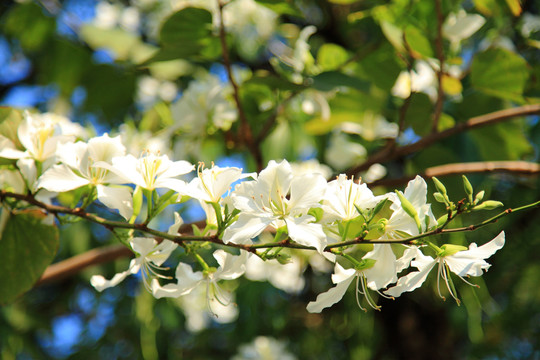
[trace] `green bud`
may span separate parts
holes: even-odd
[[[488,200],[474,207],[473,210],[492,210],[503,206],[503,203],[498,201],[490,200]]]
[[[462,175],[463,183],[465,192],[467,195],[470,203],[473,203],[473,188],[467,177],[464,175]]]
[[[448,218],[448,214],[444,214],[444,215],[438,218],[437,220],[438,226],[441,226],[446,223],[446,222]]]
[[[432,177],[433,183],[434,181],[435,186],[439,192],[443,195],[446,195],[447,193],[446,187],[435,177]]]
[[[482,191],[478,192],[475,198],[474,203],[475,205],[479,203],[484,197],[485,193],[482,189]]]
[[[403,210],[412,218],[413,218],[417,225],[418,229],[421,234],[422,231],[422,227],[420,219],[416,209],[414,207],[409,201],[410,200],[406,199],[402,192],[396,190],[396,192],[400,200]]]
[[[441,193],[437,192],[436,192],[433,194],[436,201],[442,203],[446,203],[446,199],[445,198]]]

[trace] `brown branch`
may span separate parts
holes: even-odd
[[[454,135],[477,128],[494,124],[517,117],[531,115],[540,113],[540,104],[534,104],[532,105],[526,105],[519,107],[501,110],[472,118],[465,122],[459,123],[455,126],[442,132],[432,133],[414,143],[395,148],[390,150],[385,147],[378,152],[372,155],[363,163],[350,169],[345,173],[350,177],[361,171],[366,170],[372,165],[376,163],[382,163],[406,156],[426,148],[434,143]]]
[[[442,11],[441,0],[435,0],[435,6],[437,17],[437,32],[435,41],[435,45],[437,57],[439,61],[439,68],[437,72],[438,87],[437,92],[437,97],[434,112],[432,118],[432,133],[438,132],[438,128],[439,120],[442,114],[444,99],[443,83],[444,65],[443,39],[442,30],[442,25],[444,21],[444,17]]]
[[[253,138],[252,130],[247,120],[247,118],[240,100],[239,87],[234,78],[228,51],[225,28],[223,18],[223,9],[224,5],[221,0],[217,0],[218,4],[219,28],[219,34],[222,51],[223,60],[227,73],[228,79],[233,89],[233,97],[237,107],[240,124],[238,138],[241,144],[243,144],[248,147],[254,158],[257,165],[257,171],[261,171],[264,167],[262,155],[261,151],[257,144]]]
[[[540,174],[540,164],[523,161],[490,161],[488,162],[480,162],[458,163],[448,164],[427,168],[424,173],[419,175],[425,178],[438,177],[475,173],[501,172],[518,174],[531,175]],[[380,186],[388,186],[392,187],[401,185],[413,179],[415,176],[407,176],[402,178],[392,179],[381,179],[367,184],[371,187]]]
[[[132,251],[123,245],[114,245],[105,247],[94,249],[51,265],[47,268],[36,284],[37,285],[41,285],[61,280],[65,278],[73,275],[81,271],[87,267],[112,261],[122,257],[133,256]]]
[[[68,276],[73,275],[87,267],[114,260],[121,257],[133,255],[129,249],[120,245],[116,245],[98,249],[94,249],[87,252],[59,262],[48,267],[36,285],[40,285],[60,280]],[[398,243],[409,244],[418,239],[436,234],[464,231],[471,231],[494,222],[499,218],[510,213],[540,206],[540,201],[514,209],[509,209],[493,217],[478,224],[460,228],[448,229],[439,228],[416,236],[399,239],[379,239],[367,240],[362,237],[338,243],[331,244],[325,247],[324,251],[331,252],[333,249],[356,244],[379,244]],[[306,246],[290,242],[289,238],[279,242],[248,245],[234,244],[230,243],[226,245],[243,249],[250,252],[255,253],[257,249],[281,247],[308,250],[316,250],[312,247]],[[214,235],[201,240],[202,240],[224,245],[222,241]],[[17,198],[17,196],[10,196],[10,192],[0,191],[0,198],[10,197]],[[182,236],[172,237],[170,240],[183,245]],[[189,225],[185,225],[184,229],[188,229]],[[22,195],[19,197],[26,197]]]

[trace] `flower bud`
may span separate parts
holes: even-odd
[[[441,193],[437,192],[436,192],[432,195],[434,195],[435,200],[441,203],[446,203],[446,199],[445,198]]]
[[[287,264],[291,262],[291,255],[282,253],[280,253],[275,256],[277,257],[275,257],[278,262],[283,265]]]
[[[474,203],[475,205],[479,203],[483,198],[485,193],[482,189],[482,191],[478,192],[475,198]]]
[[[488,200],[474,207],[473,210],[492,210],[497,208],[503,206],[503,203],[498,201],[490,200]]]
[[[465,193],[466,193],[470,203],[473,203],[473,188],[467,177],[464,175],[462,175],[463,182]]]
[[[416,209],[415,208],[405,196],[400,191],[396,191],[397,194],[399,198],[403,209],[409,216],[413,218],[417,225],[420,233],[422,232],[422,226]]]
[[[436,177],[432,177],[433,183],[434,181],[435,186],[437,189],[443,196],[447,194],[447,192],[446,188]]]

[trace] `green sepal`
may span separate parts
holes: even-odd
[[[387,199],[389,198],[385,198],[378,203],[375,206],[371,211],[370,214],[369,222],[382,210],[389,200]]]
[[[221,207],[219,203],[213,202],[205,202],[210,205],[211,205],[215,212],[216,216],[217,223],[218,225],[218,229],[221,231],[223,227],[224,221]]]
[[[375,265],[376,261],[377,260],[371,259],[361,259],[361,261],[359,261],[357,266],[355,266],[355,269],[360,271],[365,270],[371,268]]]
[[[140,212],[142,208],[143,200],[143,191],[141,187],[137,185],[133,193],[133,214],[129,221],[129,223],[134,223]]]
[[[159,199],[155,205],[154,209],[154,213],[153,216],[155,216],[162,212],[166,207],[174,203],[176,203],[176,199],[173,198],[178,194],[173,190],[169,190],[168,192],[163,195],[159,197]]]
[[[464,246],[460,245],[450,244],[445,244],[440,247],[441,251],[441,252],[436,255],[440,257],[450,256],[455,254],[458,252],[468,250],[468,248]]]
[[[310,215],[314,217],[315,218],[315,222],[317,222],[321,220],[324,213],[324,212],[322,208],[318,207],[319,208],[310,208],[308,212],[308,215]]]

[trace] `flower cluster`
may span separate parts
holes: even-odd
[[[227,306],[234,298],[222,282],[236,279],[245,274],[252,279],[268,279],[287,291],[297,292],[304,283],[301,278],[307,257],[281,250],[288,248],[305,250],[312,265],[322,260],[335,268],[332,280],[335,286],[306,305],[309,312],[319,312],[339,301],[354,280],[358,306],[364,301],[374,309],[379,309],[375,294],[394,298],[420,287],[438,263],[437,285],[443,280],[450,295],[459,302],[451,273],[472,286],[465,277],[480,275],[491,266],[485,261],[504,245],[504,232],[482,247],[471,243],[469,247],[452,244],[437,245],[429,240],[428,235],[439,233],[458,215],[471,210],[489,207],[493,202],[482,202],[482,192],[473,198],[469,182],[464,183],[469,201],[457,206],[449,200],[444,186],[436,180],[436,198],[445,203],[449,213],[437,220],[427,199],[427,183],[420,177],[411,180],[403,193],[398,191],[376,196],[367,186],[341,175],[328,183],[323,175],[324,171],[298,171],[286,160],[269,162],[267,167],[259,173],[244,173],[241,168],[199,165],[195,173],[195,166],[185,160],[173,161],[166,155],[143,150],[139,157],[128,154],[120,136],[111,137],[107,134],[85,140],[84,130],[66,120],[50,114],[25,114],[16,139],[0,138],[2,145],[0,157],[9,161],[0,170],[1,188],[50,199],[60,193],[71,192],[78,195],[77,208],[85,210],[95,201],[120,214],[126,221],[130,237],[126,243],[135,255],[127,270],[117,274],[110,280],[96,274],[90,282],[99,291],[116,285],[131,274],[142,272],[145,286],[156,298],[171,297],[178,298],[203,289],[210,308],[213,300]],[[207,227],[192,236],[180,234],[182,219],[178,213],[166,233],[151,229],[148,224],[167,207],[188,198],[197,199],[207,215]],[[233,250],[218,249],[213,252],[213,260],[206,259],[211,242]],[[179,258],[173,278],[168,264],[173,263]],[[190,181],[180,178],[193,173]],[[264,274],[265,270],[282,275]],[[439,296],[444,297],[439,285]]]

